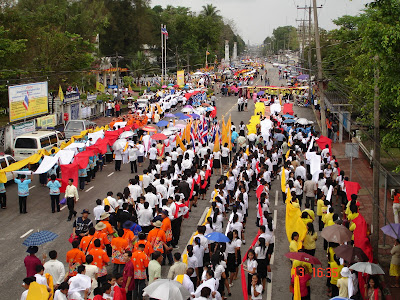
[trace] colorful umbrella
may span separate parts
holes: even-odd
[[[256,94],[258,95],[261,96],[259,95],[264,95],[265,93],[265,91],[260,91]]]
[[[261,102],[265,102],[269,100],[267,99],[263,98],[259,100]]]
[[[156,140],[164,140],[168,138],[165,134],[161,133],[155,133],[157,134],[153,134],[151,137],[151,139]]]
[[[337,256],[352,264],[355,263],[360,262],[364,262],[368,261],[368,257],[367,256],[361,248],[350,246],[352,245],[343,245],[336,247],[334,251]]]
[[[180,115],[179,120],[185,120],[191,118],[185,115],[182,116],[181,117]]]
[[[289,252],[284,255],[290,259],[292,259],[297,260],[309,263],[314,265],[319,264],[317,265],[322,265],[322,263],[315,257],[311,255],[304,252]]]
[[[295,123],[295,120],[293,119],[288,119],[286,120],[285,120],[282,122],[286,124],[291,123]]]
[[[351,241],[352,237],[352,232],[344,226],[335,224],[324,228],[321,233],[321,236],[327,240],[328,242],[332,242],[340,244],[342,244],[346,242]]]
[[[193,111],[193,109],[191,108],[183,108],[182,111],[184,113],[192,113]],[[181,115],[180,117],[182,117]]]
[[[171,83],[169,84],[167,85],[169,86],[175,86]]]
[[[113,144],[112,148],[114,151],[118,151],[124,149],[126,147],[127,141],[126,139],[119,139]]]
[[[194,114],[194,113],[189,116],[192,117],[194,119],[200,119],[200,116],[198,114]]]
[[[148,125],[143,127],[142,126],[142,130],[149,132],[157,132],[157,129],[155,127]]]
[[[160,121],[157,123],[156,122],[156,126],[160,127],[164,127],[168,125],[170,123],[168,121],[162,120]]]
[[[163,89],[168,87],[165,85],[162,86]]]
[[[219,232],[214,232],[207,234],[205,237],[209,240],[217,242],[221,242],[223,243],[230,242],[230,239],[226,236],[223,234]]]
[[[46,243],[52,241],[58,237],[58,235],[52,232],[48,231],[44,230],[46,231],[42,231],[36,232],[32,234],[27,238],[26,238],[22,244],[25,246],[29,247],[30,246],[38,246]]]
[[[176,116],[175,115],[171,113],[168,113],[164,115],[166,118],[175,118]]]
[[[209,107],[211,105],[207,103],[202,103],[201,106],[205,107]]]
[[[294,118],[294,116],[289,114],[284,114],[286,115],[282,115],[282,117],[289,118]]]
[[[400,239],[400,223],[391,223],[381,228],[381,229],[383,232],[383,233],[396,239]]]
[[[176,88],[179,88],[179,85],[175,85],[172,87]]]

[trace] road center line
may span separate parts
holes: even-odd
[[[207,213],[208,213],[210,207],[206,207],[197,225],[199,226],[202,225],[203,222]]]
[[[276,190],[275,199],[275,206],[279,205],[278,204],[278,190]]]
[[[275,230],[276,229],[277,217],[277,210],[274,210],[273,229]]]
[[[30,234],[32,231],[33,233],[33,229],[30,229],[30,230],[26,232],[26,233],[19,237],[22,238],[23,238]]]
[[[93,186],[89,188],[84,192],[89,192],[90,190],[94,188],[94,186]]]
[[[107,177],[109,177],[113,175],[115,173],[113,172],[107,175]]]
[[[29,186],[29,190],[37,186],[35,185],[34,185],[30,187]]]
[[[62,210],[66,208],[67,206],[68,205],[64,205],[63,208],[62,206],[60,210]]]

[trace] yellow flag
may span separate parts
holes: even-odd
[[[29,287],[29,288],[26,300],[48,300],[49,296],[49,292],[47,291],[47,287],[36,282],[32,282]]]
[[[187,125],[185,129],[185,138],[187,143],[190,143],[191,139],[190,140],[191,126],[191,120]]]
[[[217,131],[215,139],[213,152],[216,152],[220,151],[220,141],[218,132]]]
[[[185,275],[177,275],[176,281],[177,281],[182,284],[183,284],[184,276]]]
[[[282,167],[281,178],[281,190],[282,192],[286,192],[286,182],[285,169],[286,168]]]
[[[64,102],[64,96],[63,91],[61,87],[61,85],[59,85],[59,91],[58,96],[61,101]]]
[[[162,110],[159,104],[157,103],[156,102],[156,106],[158,110],[158,114],[161,114],[162,112]]]
[[[176,136],[176,144],[183,150],[181,151],[186,151],[186,150],[185,146],[184,146],[182,141],[178,133]]]
[[[298,232],[299,235],[298,244],[300,250],[302,247],[302,242],[304,239],[307,233],[307,228],[301,218],[301,211],[298,207],[294,207],[292,203],[287,199],[286,206],[286,221],[285,219],[286,231],[287,237],[289,242],[291,241],[291,237],[293,232]]]
[[[96,90],[101,92],[104,93],[105,91],[105,87],[102,83],[98,82],[96,82]]]
[[[300,284],[299,277],[298,275],[295,275],[294,280],[294,292],[293,299],[296,300],[301,300]]]
[[[129,84],[128,90],[131,91],[132,91],[131,85]]]

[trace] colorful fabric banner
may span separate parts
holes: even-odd
[[[348,201],[351,201],[351,195],[353,194],[358,195],[358,193],[361,188],[360,184],[357,182],[344,181],[344,183],[346,190],[346,194]]]
[[[73,183],[78,189],[78,172],[79,168],[77,163],[72,163],[74,164],[62,165],[60,167],[62,176],[61,181],[61,185],[62,185],[60,189],[61,192],[64,193],[67,185],[68,185],[68,181],[71,177],[74,181]]]

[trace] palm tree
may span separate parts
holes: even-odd
[[[148,59],[144,53],[145,52],[140,51],[139,50],[131,61],[130,65],[127,66],[134,75],[135,77],[139,79],[142,75],[148,73],[148,72],[150,68],[150,64]]]
[[[219,12],[220,14],[220,10],[216,9],[218,8],[216,7],[211,4],[206,4],[208,5],[202,6],[202,10],[201,14],[207,17],[210,16],[208,17],[216,18],[220,18]]]

